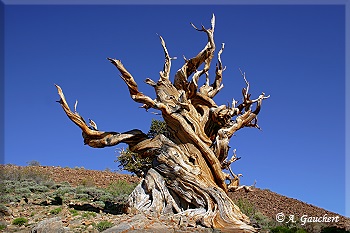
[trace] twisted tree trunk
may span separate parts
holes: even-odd
[[[249,225],[249,219],[239,209],[227,195],[228,191],[243,188],[250,189],[245,186],[239,186],[239,176],[234,174],[229,165],[238,159],[235,155],[228,161],[229,140],[236,131],[244,127],[257,127],[257,117],[263,100],[267,98],[263,93],[256,99],[250,100],[249,85],[244,74],[242,74],[247,86],[242,92],[244,101],[236,107],[237,102],[233,100],[232,106],[223,105],[219,106],[214,102],[213,97],[223,88],[222,79],[222,74],[225,69],[222,65],[221,54],[224,48],[224,43],[218,53],[218,62],[216,66],[216,75],[214,81],[210,85],[208,73],[215,49],[214,36],[215,19],[214,14],[211,23],[211,28],[207,29],[203,26],[199,29],[192,25],[197,31],[203,32],[207,35],[208,41],[204,48],[194,57],[188,60],[185,57],[185,64],[177,71],[173,83],[169,78],[172,59],[169,55],[164,40],[160,37],[165,56],[165,63],[158,82],[146,78],[146,83],[154,87],[157,98],[152,99],[140,92],[134,79],[119,60],[108,58],[111,63],[118,69],[129,90],[131,98],[135,101],[141,103],[146,110],[150,108],[160,110],[170,132],[170,136],[159,135],[154,138],[148,138],[146,134],[137,129],[122,133],[99,131],[95,123],[90,119],[90,128],[83,119],[76,111],[76,103],[74,113],[70,109],[60,87],[56,85],[61,98],[59,102],[67,115],[82,131],[85,144],[98,148],[117,145],[122,142],[128,144],[131,151],[137,153],[142,157],[154,157],[152,167],[145,175],[144,179],[135,189],[129,197],[129,207],[148,213],[172,213],[187,216],[195,224],[200,224],[207,227],[222,228],[227,228],[244,232],[255,232],[254,228]],[[198,79],[205,74],[206,81],[203,86],[198,87]],[[202,70],[198,70],[201,64],[205,65]],[[231,174],[227,174],[222,170],[229,170]]]

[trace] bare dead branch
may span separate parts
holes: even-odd
[[[76,100],[74,107],[74,112],[76,113],[77,112],[77,108],[78,100]]]
[[[90,128],[89,126],[89,128],[93,130],[99,130],[97,128],[97,124],[91,119],[89,119]]]
[[[160,72],[160,75],[162,79],[169,79],[170,72],[171,66],[171,57],[170,57],[167,49],[166,46],[164,39],[160,36],[159,37],[161,41],[161,44],[163,48],[165,56],[165,61],[163,69],[164,70]]]
[[[251,104],[256,102],[256,109],[253,111],[249,110],[251,109],[245,111],[243,114],[238,116],[233,124],[225,129],[225,131],[230,139],[234,133],[240,129],[244,127],[254,127],[260,129],[260,128],[257,124],[257,115],[259,114],[263,100],[268,98],[271,96],[265,96],[265,93],[262,93],[257,99],[253,100],[249,100],[248,104],[251,105]],[[240,108],[241,104],[238,108]],[[254,121],[256,122],[251,122]]]
[[[91,124],[95,129],[89,127],[86,123],[83,117],[80,116],[77,112],[73,113],[70,109],[67,103],[61,87],[55,84],[56,88],[57,88],[60,99],[58,102],[60,103],[64,111],[70,120],[74,122],[82,131],[83,136],[84,140],[84,144],[88,144],[89,146],[99,148],[113,146],[123,142],[130,145],[134,145],[147,138],[146,134],[139,130],[133,130],[122,133],[114,132],[105,132],[97,130],[96,124],[91,120]]]
[[[212,85],[211,84],[212,90],[208,92],[208,96],[211,98],[212,98],[224,87],[222,83],[222,74],[225,69],[225,67],[223,68],[221,59],[221,55],[224,49],[224,43],[222,43],[222,46],[218,53],[218,63],[216,66],[216,76],[214,81]]]
[[[147,78],[146,77],[145,83],[153,87],[157,86],[156,85],[155,81],[151,80],[153,79]]]
[[[205,29],[204,25],[200,30],[191,23],[191,25],[198,31],[202,31],[206,33],[208,37],[208,42],[202,51],[198,53],[195,57],[189,60],[185,60],[185,63],[182,68],[178,70],[175,76],[174,82],[174,86],[179,90],[181,89],[187,91],[188,87],[188,80],[189,76],[195,72],[199,67],[203,63],[205,63],[203,70],[197,72],[200,72],[196,76],[196,80],[194,81],[195,87],[197,87],[196,83],[198,83],[198,78],[204,74],[208,75],[208,71],[210,67],[211,60],[212,60],[215,49],[215,45],[213,37],[214,28],[215,24],[215,18],[214,14],[211,22],[212,24],[212,29]]]
[[[149,97],[140,92],[139,92],[137,84],[131,74],[127,71],[123,65],[120,60],[113,59],[109,58],[107,58],[112,64],[116,66],[116,68],[120,71],[121,75],[120,76],[128,86],[131,98],[135,101],[144,104],[144,108],[148,109],[151,108],[157,108],[156,102]]]
[[[231,158],[232,159],[227,160],[226,158],[222,163],[222,168],[223,170],[227,169],[228,170],[232,163],[240,159],[241,159],[241,157],[237,157],[236,153],[236,149],[233,150],[233,154]]]
[[[200,29],[199,29],[192,23],[190,23],[193,28],[198,31],[205,31],[206,30],[204,26],[202,24],[202,28]]]

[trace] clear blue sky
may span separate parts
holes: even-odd
[[[161,118],[142,109],[129,97],[129,93],[116,68],[107,61],[106,57],[119,58],[135,78],[143,92],[154,98],[153,89],[142,82],[148,77],[157,80],[164,61],[162,48],[156,33],[162,35],[166,42],[170,55],[179,57],[173,63],[172,75],[183,65],[182,54],[189,58],[197,54],[207,42],[205,34],[195,31],[189,24],[209,26],[212,13],[216,14],[216,28],[215,39],[218,48],[223,41],[226,46],[221,58],[227,69],[224,73],[224,89],[215,99],[218,104],[225,104],[233,98],[241,100],[241,90],[245,85],[238,69],[244,70],[251,85],[252,97],[258,96],[262,91],[272,96],[263,103],[259,121],[262,131],[248,127],[236,133],[230,144],[242,159],[231,166],[236,173],[243,173],[242,183],[248,185],[257,180],[257,186],[345,215],[345,11],[345,7],[340,5],[280,6],[273,5],[169,6],[123,6],[119,5],[97,6],[32,6],[10,5],[5,7],[5,163],[24,165],[29,161],[36,160],[43,165],[66,166],[102,170],[106,168],[117,169],[116,158],[118,148],[125,148],[125,144],[114,148],[95,149],[84,145],[80,130],[70,121],[55,101],[59,99],[54,83],[61,86],[71,107],[78,98],[78,111],[83,117],[95,120],[101,130],[123,132],[137,127],[147,133],[152,118]],[[214,70],[209,74],[214,78]]]

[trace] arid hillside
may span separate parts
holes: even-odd
[[[214,229],[195,228],[187,225],[184,220],[166,216],[145,216],[135,213],[125,213],[124,205],[127,195],[140,180],[137,176],[124,175],[108,171],[95,171],[82,168],[65,168],[50,166],[33,166],[23,167],[11,165],[0,165],[1,177],[1,189],[0,228],[2,232],[30,232],[43,222],[52,221],[50,226],[59,226],[66,232],[120,232],[117,230],[113,231],[113,226],[119,225],[132,232],[137,232],[132,230],[143,229],[143,232],[153,232],[155,228],[160,226],[175,230],[171,232],[212,232]],[[269,232],[271,228],[279,226],[287,226],[292,229],[302,227],[305,232],[321,232],[323,228],[333,226],[344,229],[350,230],[350,219],[340,215],[300,201],[280,195],[269,190],[263,190],[255,188],[253,192],[246,192],[242,190],[229,194],[242,211],[251,218],[253,224],[262,232]],[[284,222],[280,223],[275,219],[277,214],[280,218],[282,212],[285,216]],[[319,217],[320,223],[310,222],[308,217]],[[294,223],[288,222],[290,215],[294,215]],[[23,222],[16,223],[21,217]],[[333,222],[323,222],[327,220],[333,220]],[[39,229],[32,232],[40,232]]]

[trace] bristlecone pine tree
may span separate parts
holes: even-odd
[[[243,72],[242,74],[247,86],[242,91],[243,99],[239,106],[234,99],[231,106],[216,104],[212,98],[223,88],[222,75],[225,69],[222,64],[221,57],[224,47],[224,43],[219,51],[215,77],[214,81],[210,84],[208,73],[215,50],[214,36],[215,16],[213,15],[210,29],[204,27],[198,28],[192,24],[194,29],[205,34],[209,41],[198,55],[190,59],[185,59],[184,65],[176,72],[173,82],[169,79],[172,58],[169,54],[163,38],[159,36],[165,55],[165,63],[157,82],[148,78],[144,81],[155,89],[156,96],[155,100],[139,91],[138,86],[133,77],[118,59],[107,58],[118,69],[129,90],[131,98],[142,105],[147,110],[152,108],[160,111],[168,129],[168,135],[160,134],[153,138],[139,130],[133,130],[121,133],[117,132],[106,132],[98,130],[94,121],[90,120],[90,127],[86,122],[76,111],[77,101],[72,113],[67,103],[61,88],[56,84],[60,98],[59,102],[67,115],[82,131],[84,143],[92,147],[99,148],[114,146],[120,143],[127,143],[130,151],[136,153],[142,158],[148,157],[152,158],[152,166],[145,174],[141,182],[129,196],[129,206],[145,213],[170,214],[176,214],[188,218],[192,225],[199,224],[206,227],[218,228],[236,232],[257,232],[250,224],[249,218],[245,216],[228,196],[226,192],[244,188],[249,191],[250,186],[239,186],[239,177],[233,173],[230,167],[231,163],[238,159],[234,151],[232,158],[228,160],[229,140],[237,130],[246,127],[257,127],[257,117],[263,100],[269,97],[262,93],[257,99],[250,99],[249,84]],[[199,87],[198,80],[203,74],[206,79],[205,83]],[[203,63],[203,69],[198,70]]]

